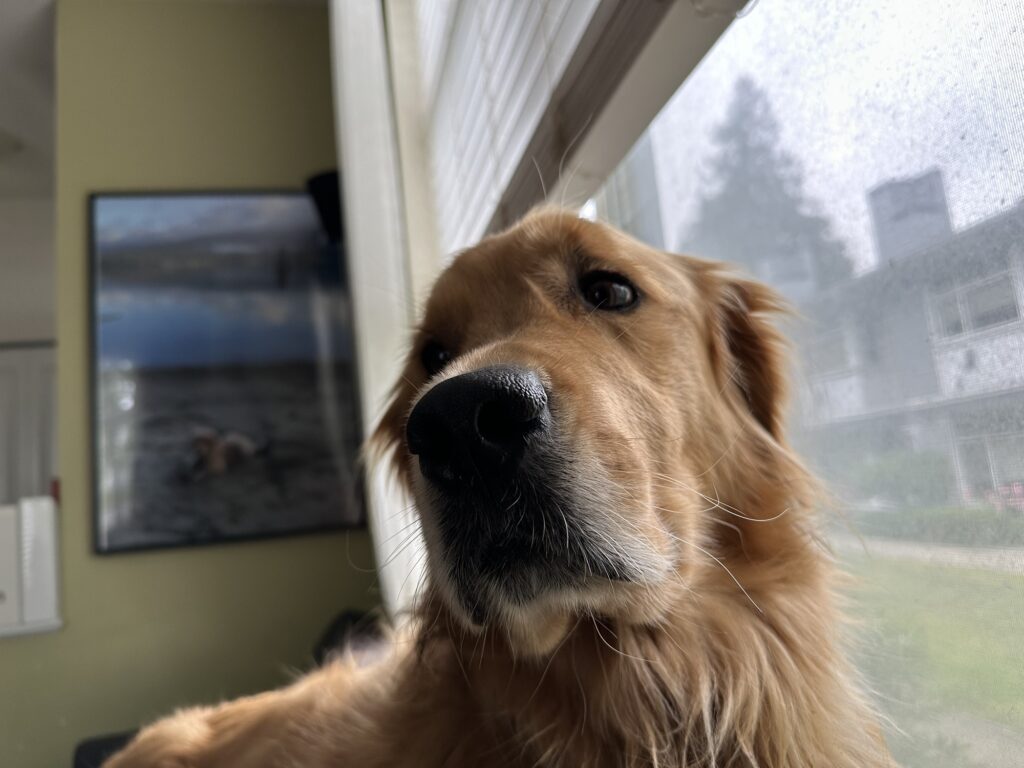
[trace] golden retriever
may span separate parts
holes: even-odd
[[[318,768],[341,766],[650,766],[746,768],[870,768],[892,765],[878,722],[840,649],[833,563],[817,542],[812,512],[816,487],[786,443],[783,427],[786,364],[783,340],[772,323],[781,301],[767,288],[716,263],[659,252],[610,227],[545,208],[458,256],[436,283],[396,389],[374,439],[418,502],[430,575],[414,618],[383,660],[366,667],[344,658],[279,691],[181,712],[146,729],[108,768],[144,766]]]

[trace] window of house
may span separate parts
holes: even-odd
[[[946,337],[956,336],[964,332],[965,328],[961,314],[958,294],[954,291],[939,297],[936,301],[936,311],[938,326],[941,334]]]
[[[959,288],[940,295],[933,301],[937,327],[941,335],[948,338],[970,331],[976,331],[1014,321],[1020,317],[1012,273],[1005,273],[984,282]]]
[[[772,0],[756,4],[733,24],[664,108],[593,200],[590,208],[639,237],[672,251],[728,261],[771,283],[795,306],[803,320],[788,324],[800,362],[791,427],[795,442],[837,495],[842,514],[824,516],[834,550],[857,581],[847,590],[862,628],[852,640],[857,661],[894,725],[887,735],[900,764],[909,768],[1008,768],[1019,765],[1024,741],[1024,425],[1024,336],[1015,289],[1024,279],[1024,261],[1012,252],[1024,222],[1024,174],[1009,158],[1024,156],[1024,85],[1019,78],[1024,55],[1016,39],[1024,25],[1024,8],[1017,4],[928,0],[805,3],[798,0]],[[976,341],[972,369],[934,345],[947,338],[1003,324],[1005,333]],[[835,325],[842,316],[852,339],[872,338],[871,364],[850,369],[844,334],[814,332]],[[972,375],[985,385],[967,397],[961,382]]]
[[[1008,274],[999,278],[971,288],[964,291],[965,305],[971,328],[977,330],[1015,320],[1019,317],[1013,282]]]

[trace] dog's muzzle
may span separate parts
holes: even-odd
[[[586,554],[583,545],[573,545],[574,555],[565,550],[577,536],[578,525],[569,512],[574,505],[560,480],[565,476],[566,449],[550,407],[550,397],[537,373],[524,367],[503,365],[484,368],[443,380],[426,393],[413,408],[407,424],[407,443],[432,491],[428,514],[436,521],[448,579],[468,615],[477,623],[485,623],[495,603],[522,604],[554,586],[563,585],[591,565],[575,562]]]
[[[561,428],[551,397],[537,373],[524,367],[504,365],[484,368],[444,380],[425,393],[412,410],[407,425],[407,443],[431,489],[425,511],[436,524],[448,581],[469,617],[478,625],[487,622],[496,606],[522,606],[548,591],[578,587],[595,578],[623,581],[637,578],[636,567],[607,546],[608,537],[595,531],[594,509],[608,497],[591,472],[579,472],[580,458]],[[583,474],[589,477],[589,485],[580,482]]]

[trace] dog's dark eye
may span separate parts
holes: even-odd
[[[583,276],[580,281],[580,291],[586,303],[597,309],[614,311],[627,309],[635,305],[638,299],[637,291],[625,277],[608,271],[594,271]]]
[[[452,353],[436,341],[428,341],[424,346],[421,352],[421,361],[428,375],[433,376],[440,372],[448,363],[452,358]]]

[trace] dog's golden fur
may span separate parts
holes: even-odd
[[[812,510],[816,488],[783,436],[785,364],[783,339],[772,323],[781,303],[770,290],[715,263],[657,252],[604,225],[547,208],[459,256],[437,282],[400,382],[375,438],[419,503],[427,543],[429,580],[414,619],[394,641],[386,659],[367,667],[342,659],[284,689],[208,708],[187,710],[147,728],[108,768],[147,766],[381,766],[702,766],[780,768],[872,768],[892,765],[876,719],[840,649],[833,564],[816,541]],[[598,482],[602,501],[584,512],[597,518],[603,541],[641,565],[645,578],[627,582],[595,579],[584,588],[556,591],[525,606],[502,606],[483,628],[474,628],[452,597],[431,508],[433,498],[405,444],[405,420],[412,406],[436,381],[500,362],[542,370],[582,484]],[[631,313],[597,313],[577,301],[578,273],[597,268],[627,275],[643,298]],[[456,356],[433,380],[418,357],[428,339],[442,341]]]

